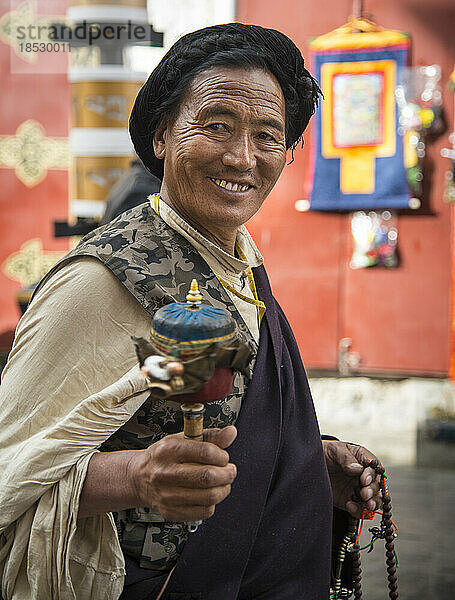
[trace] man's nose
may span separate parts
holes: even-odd
[[[256,166],[256,160],[254,144],[252,142],[249,135],[243,134],[244,135],[235,136],[230,142],[229,148],[226,149],[221,160],[225,166],[233,167],[240,171],[246,171],[250,170]]]

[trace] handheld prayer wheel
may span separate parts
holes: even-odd
[[[154,315],[150,342],[140,338],[133,338],[141,367],[149,382],[149,387],[153,395],[163,398],[168,396],[174,401],[180,402],[184,421],[184,434],[186,438],[203,441],[204,403],[222,399],[232,394],[234,370],[240,371],[250,377],[249,366],[252,354],[251,348],[237,338],[235,322],[226,310],[204,304],[195,279],[193,278],[186,302],[175,302],[160,308]],[[198,523],[189,523],[189,531],[195,531]]]

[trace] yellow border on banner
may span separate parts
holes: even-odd
[[[396,134],[395,130],[396,114],[395,98],[396,76],[396,62],[392,60],[381,60],[377,61],[365,61],[324,63],[321,67],[321,85],[325,100],[322,104],[321,111],[321,153],[324,158],[340,158],[340,188],[342,193],[349,194],[366,194],[374,192],[375,182],[375,161],[377,157],[393,156],[396,152]],[[334,145],[333,132],[334,107],[333,102],[333,80],[336,75],[343,74],[354,74],[356,73],[383,73],[384,79],[383,104],[382,108],[383,122],[383,142],[375,145],[348,147],[338,147]]]
[[[313,51],[358,49],[365,48],[380,48],[410,43],[410,39],[407,34],[396,30],[385,30],[373,22],[363,18],[359,19],[351,18],[348,23],[325,34],[316,38],[309,43],[309,47]]]

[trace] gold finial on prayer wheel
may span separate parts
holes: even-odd
[[[186,297],[187,303],[193,306],[200,305],[202,300],[202,296],[199,291],[198,287],[197,280],[194,278],[191,283],[190,290]]]

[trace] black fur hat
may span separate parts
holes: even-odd
[[[163,174],[163,161],[155,156],[153,148],[153,137],[158,124],[164,119],[172,118],[176,114],[188,85],[198,73],[215,66],[228,66],[265,69],[274,75],[282,89],[285,101],[286,129],[286,146],[291,149],[298,143],[317,105],[321,91],[316,81],[304,67],[304,60],[299,50],[289,38],[278,31],[257,26],[238,23],[230,23],[209,27],[184,35],[171,47],[151,74],[137,96],[130,118],[129,129],[136,152],[148,170],[162,180]]]

